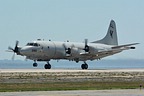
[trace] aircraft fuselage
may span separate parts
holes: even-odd
[[[84,43],[70,42],[64,42],[48,41],[33,41],[35,42],[31,42],[27,44],[27,45],[23,47],[19,50],[22,55],[27,56],[28,60],[29,59],[40,61],[49,61],[51,59],[67,59],[77,61],[81,61],[92,60],[97,57],[98,60],[100,58],[97,54],[98,51],[106,51],[110,49],[111,49],[112,46],[108,45],[102,44],[89,43],[89,45],[91,49],[92,50],[88,53],[92,55],[88,55],[86,56],[82,54],[85,54],[85,51],[83,50],[85,46],[85,44]]]

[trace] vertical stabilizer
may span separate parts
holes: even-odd
[[[117,33],[116,29],[116,25],[114,20],[110,20],[112,21],[110,22],[108,30],[106,35],[103,39],[96,41],[92,42],[95,43],[100,43],[110,45],[118,45]]]

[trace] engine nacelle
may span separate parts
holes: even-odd
[[[98,50],[96,48],[89,46],[89,53],[92,54],[97,54],[98,52]]]
[[[74,48],[71,49],[71,56],[79,57],[78,56],[80,55],[79,52],[80,54],[79,49],[74,47]]]

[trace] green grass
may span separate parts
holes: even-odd
[[[48,91],[65,90],[96,90],[113,89],[134,89],[139,88],[139,84],[142,84],[142,82],[99,82],[89,81],[87,82],[57,82],[53,83],[55,82],[49,83],[0,83],[0,92],[5,92],[22,91]]]

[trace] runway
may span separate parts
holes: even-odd
[[[144,69],[102,69],[88,70],[84,70],[80,69],[82,70],[74,69],[47,69],[49,70],[45,69],[0,69],[0,72],[3,73],[19,72],[25,72],[23,73],[28,72],[144,72]]]
[[[124,90],[84,90],[68,91],[35,91],[19,92],[2,92],[1,91],[0,96],[144,96],[144,89],[124,89],[126,90],[122,89]]]

